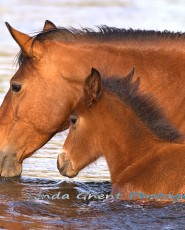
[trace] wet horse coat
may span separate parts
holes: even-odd
[[[129,72],[134,65],[137,74],[141,79],[141,90],[145,92],[152,92],[159,104],[162,105],[168,118],[181,132],[185,132],[185,108],[184,104],[185,98],[184,90],[185,80],[185,57],[183,48],[185,43],[184,34],[164,32],[123,30],[115,28],[101,27],[98,32],[88,29],[81,30],[57,28],[51,23],[46,22],[44,31],[32,38],[26,34],[20,32],[14,29],[8,24],[7,25],[11,34],[22,50],[19,57],[19,68],[11,80],[10,84],[10,88],[5,97],[0,110],[0,176],[11,176],[20,175],[22,162],[25,158],[29,156],[42,146],[57,133],[68,127],[68,118],[82,94],[84,81],[92,66],[94,66],[109,77],[117,75],[121,76]]]
[[[184,155],[185,151],[185,144],[180,144],[183,137],[169,122],[164,115],[162,110],[151,96],[139,93],[139,79],[133,81],[133,71],[126,77],[121,79],[117,78],[112,78],[105,79],[101,83],[101,78],[99,73],[94,68],[91,73],[87,78],[84,87],[84,94],[71,115],[70,119],[71,123],[69,133],[63,147],[63,151],[58,157],[58,168],[61,174],[65,176],[72,177],[76,176],[80,170],[91,163],[101,155],[105,156],[109,167],[113,189],[113,194],[121,193],[123,199],[130,199],[130,194],[134,192],[148,194],[169,194],[174,195],[178,193],[183,194],[185,187],[185,159]]]

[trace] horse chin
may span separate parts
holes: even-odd
[[[75,171],[72,166],[71,162],[69,160],[65,160],[65,155],[63,154],[59,154],[57,161],[57,166],[59,171],[62,176],[67,176],[65,177],[73,178],[77,176],[79,172]]]
[[[2,154],[0,154],[0,176],[3,177],[11,177],[20,176],[20,175],[22,172],[22,163],[19,163],[17,160],[16,156],[14,154],[13,156],[11,155],[6,156]]]

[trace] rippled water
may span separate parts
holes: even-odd
[[[184,229],[185,214],[184,210],[185,206],[184,204],[160,204],[156,203],[150,204],[145,204],[112,200],[100,200],[90,199],[82,194],[91,194],[95,195],[102,194],[102,190],[105,194],[109,194],[110,188],[110,184],[107,182],[90,182],[86,183],[76,182],[71,182],[35,179],[17,179],[0,179],[1,194],[0,225],[7,229],[99,229],[103,230],[108,229],[114,229],[118,230],[123,229],[146,229],[150,230],[163,229]],[[48,194],[54,198],[49,198],[42,199]],[[58,192],[60,194],[57,199]]]
[[[185,213],[183,204],[159,205],[160,204],[140,205],[129,202],[107,201],[108,200],[91,202],[77,199],[76,196],[79,192],[91,192],[95,194],[105,193],[109,194],[111,190],[109,174],[105,161],[103,158],[83,171],[73,180],[67,180],[58,173],[56,165],[56,158],[61,149],[66,136],[67,132],[58,134],[41,149],[31,157],[24,162],[22,178],[4,179],[0,179],[0,229],[114,229],[184,229]],[[0,26],[1,30],[0,37],[0,102],[2,102],[4,96],[9,86],[9,80],[16,70],[16,66],[14,62],[14,57],[19,50],[17,45],[10,36],[4,24],[6,20],[13,26],[21,31],[33,34],[33,33],[41,30],[46,19],[53,21],[57,25],[61,26],[90,27],[105,24],[118,27],[165,30],[184,31],[185,19],[184,8],[185,10],[185,1],[181,0],[142,0],[140,1],[134,0],[55,0],[51,1],[47,0],[27,0],[23,1],[19,0],[0,0]],[[39,198],[37,194],[57,194],[57,192],[65,193],[70,195],[70,199],[58,199],[52,200]]]

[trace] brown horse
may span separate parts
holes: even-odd
[[[185,41],[184,34],[164,32],[123,30],[114,28],[105,27],[101,27],[98,32],[88,29],[80,30],[60,28],[56,28],[53,24],[47,21],[44,27],[44,31],[32,38],[29,36],[14,29],[8,24],[6,24],[12,36],[19,45],[21,49],[19,60],[20,67],[11,80],[10,84],[10,88],[1,106],[0,113],[0,176],[9,176],[20,175],[22,161],[42,146],[56,133],[68,127],[68,118],[82,94],[84,81],[92,66],[95,67],[108,76],[117,75],[121,75],[128,72],[134,65],[137,70],[137,75],[142,77],[141,90],[148,92],[152,92],[158,101],[164,108],[169,119],[180,131],[185,132],[185,96],[184,91],[185,79],[184,75],[185,71],[185,64],[184,45]]]
[[[133,81],[133,70],[126,78],[111,78],[105,79],[101,82],[100,73],[93,68],[91,74],[87,77],[84,87],[84,94],[75,108],[70,117],[70,128],[69,133],[63,147],[63,153],[58,156],[58,168],[61,174],[65,176],[72,177],[76,176],[81,169],[92,162],[103,154],[107,161],[110,171],[114,194],[120,192],[123,199],[129,199],[130,193],[134,192],[148,194],[170,194],[174,196],[177,193],[181,193],[185,192],[185,156],[185,148],[184,144],[177,144],[181,141],[182,135],[172,127],[163,114],[162,109],[158,107],[153,99],[148,95],[143,95],[138,91],[139,84],[139,80]],[[169,141],[178,142],[173,143]]]

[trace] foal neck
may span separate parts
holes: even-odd
[[[105,111],[105,114],[100,114],[106,117],[106,123],[101,125],[108,128],[107,131],[104,127],[104,135],[102,135],[102,139],[99,140],[99,145],[101,145],[101,150],[105,157],[107,161],[110,170],[111,178],[112,183],[119,183],[118,179],[120,174],[128,167],[135,162],[140,158],[144,157],[147,153],[155,152],[164,142],[160,141],[146,126],[137,116],[132,110],[131,107],[125,104],[117,97],[108,92],[104,92],[102,96],[101,103],[101,110],[99,107],[99,111]],[[111,135],[107,135],[110,131],[111,128]],[[109,125],[107,127],[107,122]]]

